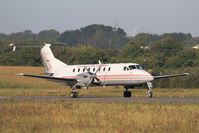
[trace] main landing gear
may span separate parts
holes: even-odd
[[[128,86],[124,86],[124,90],[123,95],[126,99],[127,98],[131,97],[132,93],[131,95],[131,91],[129,91],[130,87]]]
[[[71,98],[77,98],[78,96],[78,92],[76,91],[76,87],[72,87],[71,96],[70,94]]]
[[[74,91],[76,92],[71,91],[71,96],[70,94],[71,98],[77,98],[78,96],[78,92]]]
[[[124,93],[123,91],[123,96],[126,97],[131,97],[131,91],[130,91],[127,89],[125,89]]]

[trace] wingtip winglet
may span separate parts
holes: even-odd
[[[24,76],[24,74],[22,73],[18,73],[17,76]]]
[[[183,73],[188,76],[191,74],[187,73]]]

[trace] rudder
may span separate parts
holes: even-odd
[[[55,58],[50,48],[51,44],[45,44],[43,48],[42,48],[40,52],[42,59],[45,70],[45,73],[52,74],[50,73],[55,73],[56,71],[57,70],[61,67],[67,66],[68,65],[59,60]]]

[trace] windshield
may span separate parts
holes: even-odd
[[[137,69],[143,70],[141,69],[143,68],[139,65],[132,65],[128,66],[130,70]]]
[[[129,68],[130,70],[137,69],[135,65],[130,65]]]
[[[136,65],[137,68],[142,70],[142,67],[140,65]]]

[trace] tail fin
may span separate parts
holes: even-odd
[[[45,70],[45,73],[50,73],[48,74],[53,73],[54,73],[62,67],[66,67],[68,65],[59,60],[55,58],[50,48],[51,44],[45,44],[45,45],[41,50],[40,52],[44,66]]]

